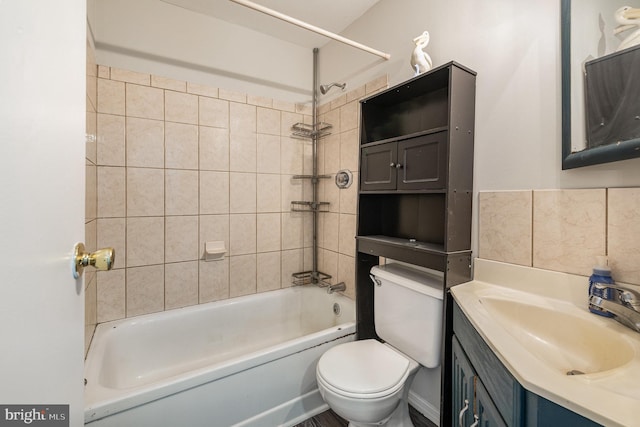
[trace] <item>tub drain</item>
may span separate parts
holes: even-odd
[[[333,306],[333,313],[338,316],[341,312],[341,308],[339,304],[338,303],[334,303]]]
[[[584,375],[584,372],[577,370],[571,370],[566,372],[566,375],[570,376],[579,375]]]

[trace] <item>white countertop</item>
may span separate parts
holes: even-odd
[[[606,426],[640,426],[640,334],[610,319],[590,313],[587,308],[588,292],[588,277],[580,276],[485,260],[475,259],[474,264],[474,280],[451,288],[452,295],[466,316],[498,358],[525,389]],[[497,318],[487,299],[525,304],[565,314],[585,325],[591,325],[619,342],[623,342],[630,360],[612,369],[581,375],[568,375],[543,359],[550,355],[536,354],[535,350],[515,339],[513,325],[506,325]],[[558,324],[557,328],[568,328],[566,324]],[[576,337],[585,335],[582,329]]]

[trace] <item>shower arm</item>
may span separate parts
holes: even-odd
[[[386,60],[390,59],[390,54],[377,50],[339,35],[326,30],[289,16],[282,13],[247,0],[230,0],[233,2],[276,18],[332,39],[380,57]]]

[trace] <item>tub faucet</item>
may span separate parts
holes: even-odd
[[[611,299],[604,299],[595,295],[591,295],[589,299],[589,303],[595,306],[603,309],[614,315],[614,319],[626,326],[640,333],[640,292],[634,288],[614,284],[608,285],[599,283],[606,288],[611,294]]]
[[[346,286],[345,282],[341,282],[334,285],[328,285],[327,292],[329,294],[331,294],[336,291],[344,291],[346,290]]]

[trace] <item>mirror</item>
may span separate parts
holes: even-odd
[[[640,81],[633,80],[633,71],[640,68],[640,45],[616,52],[621,43],[637,31],[640,38],[640,16],[635,20],[639,23],[629,25],[617,34],[613,31],[621,25],[614,16],[617,10],[637,0],[582,0],[571,5],[571,0],[561,0],[561,41],[562,119],[562,169],[567,169],[640,157]]]

